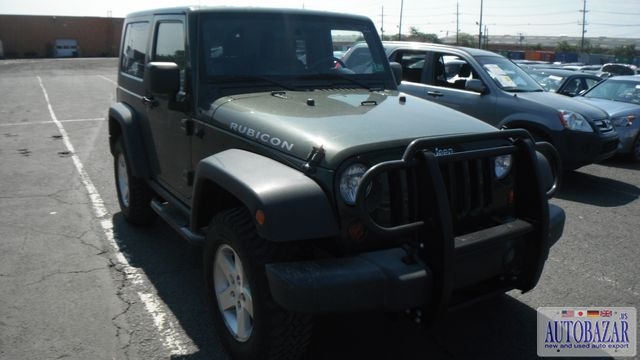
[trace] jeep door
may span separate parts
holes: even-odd
[[[421,75],[418,83],[414,74],[405,75],[405,69],[403,65],[403,83],[398,87],[401,91],[444,105],[495,125],[497,124],[496,115],[496,98],[489,90],[487,86],[483,86],[484,90],[466,88],[467,80],[476,80],[476,84],[486,84],[480,76],[481,70],[477,64],[459,54],[439,52],[426,51],[422,63]]]
[[[153,144],[155,150],[158,182],[169,189],[175,194],[180,196],[185,203],[190,197],[190,181],[189,177],[191,169],[190,153],[191,137],[186,134],[185,127],[189,114],[184,111],[175,110],[181,106],[175,106],[186,97],[187,92],[185,78],[186,57],[185,46],[185,25],[184,16],[178,15],[156,17],[154,24],[154,34],[151,55],[151,61],[158,62],[173,62],[179,65],[180,70],[180,91],[176,94],[147,94],[147,111]]]

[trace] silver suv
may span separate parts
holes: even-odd
[[[382,42],[389,60],[402,65],[402,82],[399,86],[399,90],[458,110],[500,128],[524,128],[538,139],[552,143],[559,152],[564,169],[573,169],[609,158],[617,152],[618,137],[606,113],[600,109],[557,94],[545,92],[533,78],[507,58],[492,52],[476,49],[425,43],[399,42]],[[346,53],[343,61],[348,67],[353,57],[362,62],[367,50],[365,44],[357,44]]]

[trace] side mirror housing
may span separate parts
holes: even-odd
[[[402,67],[400,63],[394,62],[390,62],[390,66],[397,85],[400,85],[402,81]]]
[[[483,94],[486,92],[486,88],[482,81],[478,79],[468,79],[465,84],[465,89],[471,91]]]
[[[180,88],[180,70],[177,64],[172,62],[151,62],[146,65],[144,75],[145,88],[152,94],[176,94]]]

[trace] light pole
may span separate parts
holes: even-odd
[[[398,40],[402,40],[401,38],[402,26],[403,8],[403,0],[401,0],[400,17],[399,25],[399,29]]]
[[[478,48],[482,48],[482,26],[483,8],[483,0],[481,0],[480,12],[479,27],[478,47]]]

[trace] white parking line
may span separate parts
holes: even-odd
[[[99,75],[97,76],[117,86],[117,83],[114,81],[110,79],[105,76],[101,75]]]
[[[55,123],[54,121],[41,121],[37,122],[28,122],[14,123],[0,124],[0,127],[18,126],[31,125],[56,124]],[[76,119],[62,120],[58,120],[59,123],[78,122],[103,121],[107,119],[103,118],[90,118],[88,119]]]
[[[130,265],[126,255],[123,253],[113,235],[113,223],[101,197],[79,158],[76,154],[72,143],[61,121],[58,120],[54,112],[46,90],[43,84],[42,79],[38,76],[37,78],[45,98],[52,121],[56,126],[62,136],[63,141],[69,153],[84,186],[89,196],[93,210],[109,243],[114,250],[116,260],[122,268],[123,272],[128,280],[133,284],[149,283],[149,281],[143,273]],[[178,334],[175,330],[173,324],[167,320],[167,313],[166,306],[155,294],[136,291],[141,301],[151,316],[159,334],[163,337],[161,340],[166,348],[170,351],[172,356],[179,355],[187,355],[187,349],[179,339]]]

